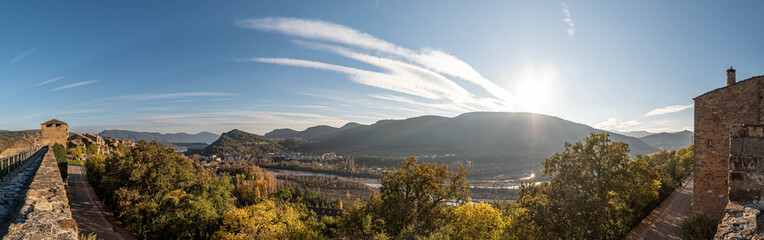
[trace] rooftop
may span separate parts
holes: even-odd
[[[56,124],[64,124],[68,125],[68,124],[60,120],[54,118],[45,122],[41,123],[41,125]]]

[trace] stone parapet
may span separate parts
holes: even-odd
[[[52,150],[50,148],[46,153],[39,168],[30,185],[26,195],[25,201],[16,218],[10,226],[8,233],[3,239],[5,240],[28,239],[77,239],[77,235],[78,231],[76,222],[72,218],[65,187]]]
[[[719,225],[714,239],[720,240],[737,239],[764,239],[764,234],[760,233],[759,226],[762,224],[757,220],[761,212],[759,206],[753,205],[742,204],[734,202],[729,202],[725,210],[726,214],[722,221]]]

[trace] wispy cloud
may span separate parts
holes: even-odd
[[[609,118],[606,122],[597,123],[594,127],[598,129],[608,130],[625,131],[631,130],[632,127],[637,126],[643,124],[637,120],[623,121],[622,119],[614,118]]]
[[[10,65],[14,64],[22,60],[35,52],[41,47],[38,46],[36,46],[18,55],[0,68],[0,69],[5,68]]]
[[[690,105],[675,105],[659,108],[654,109],[648,112],[642,116],[636,119],[627,121],[614,117],[612,117],[605,121],[596,124],[595,128],[606,130],[627,131],[642,130],[646,130],[667,129],[665,128],[656,128],[648,129],[643,127],[639,129],[636,129],[635,126],[644,126],[640,120],[644,121],[646,117],[662,115],[681,111],[694,107],[691,103]],[[672,119],[667,120],[651,121],[649,125],[666,125],[666,124],[678,122],[678,120]]]
[[[98,81],[92,80],[90,81],[84,81],[71,84],[62,86],[57,88],[52,89],[51,91],[58,91],[71,88],[82,86],[90,84],[97,82]]]
[[[563,2],[562,4],[561,2],[563,16],[564,16],[562,19],[564,23],[566,23],[568,27],[567,32],[569,37],[573,37],[575,34],[575,30],[574,26],[575,26],[571,17],[571,13],[569,8],[567,4]]]
[[[61,77],[53,78],[39,83],[37,84],[36,85],[36,86],[40,86],[51,83],[64,78],[63,76]]]
[[[644,115],[645,117],[650,116],[655,116],[660,115],[677,112],[685,110],[693,107],[694,105],[692,104],[688,104],[690,105],[674,105],[661,108],[657,108],[650,111]]]
[[[102,100],[118,100],[141,101],[147,100],[168,99],[188,98],[199,97],[215,97],[232,96],[237,94],[232,93],[222,92],[179,92],[175,93],[161,93],[157,94],[147,93],[119,96],[107,98]]]
[[[320,20],[272,17],[268,18],[238,20],[235,25],[256,30],[277,32],[286,35],[308,40],[327,42],[332,44],[297,41],[298,45],[312,49],[326,51],[380,68],[382,71],[374,71],[315,61],[287,58],[263,58],[239,59],[239,61],[250,61],[325,70],[347,74],[351,80],[357,83],[426,99],[442,101],[471,110],[513,110],[514,95],[484,77],[467,63],[439,49],[423,48],[417,51],[401,47],[368,34],[343,25]],[[478,86],[492,96],[484,97],[469,91],[452,79],[459,79]]]

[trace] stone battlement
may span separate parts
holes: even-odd
[[[52,149],[48,149],[30,185],[22,206],[16,218],[11,224],[7,235],[3,238],[4,240],[27,239],[71,239],[76,240],[78,231],[76,222],[73,220],[63,180],[58,168]]]

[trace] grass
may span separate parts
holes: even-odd
[[[84,165],[84,161],[82,160],[69,160],[69,163],[79,165]]]

